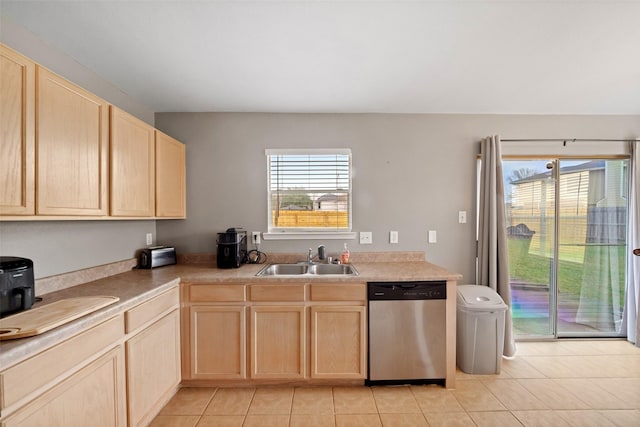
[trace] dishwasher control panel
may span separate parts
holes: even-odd
[[[411,281],[407,282],[368,282],[368,300],[372,301],[379,300],[421,300],[446,299],[446,281]]]

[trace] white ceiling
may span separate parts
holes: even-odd
[[[521,0],[377,1],[219,1],[207,0],[157,1],[88,0],[62,1],[0,0],[3,14],[105,78],[154,111],[329,112],[564,114],[640,114],[640,1]]]

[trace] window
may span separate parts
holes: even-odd
[[[351,149],[346,149],[266,149],[268,177],[268,213],[269,235],[264,238],[278,238],[274,236],[310,235],[321,234],[323,238],[335,233],[337,237],[346,238],[345,233],[349,234],[351,230]]]

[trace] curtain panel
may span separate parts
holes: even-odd
[[[481,140],[481,163],[479,220],[478,239],[478,284],[489,286],[499,294],[507,305],[508,309],[505,314],[505,332],[503,352],[504,356],[511,357],[515,355],[516,350],[512,327],[511,295],[508,262],[508,254],[506,228],[506,219],[500,137],[495,135]]]
[[[640,316],[638,316],[638,309],[640,305],[640,256],[633,255],[633,250],[640,248],[640,141],[637,140],[629,142],[630,146],[630,188],[628,232],[628,257],[627,264],[628,268],[627,275],[628,285],[625,311],[626,309],[627,339],[632,342],[638,347],[640,347]]]

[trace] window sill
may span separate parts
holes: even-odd
[[[275,233],[263,233],[263,240],[310,240],[315,239],[328,240],[347,239],[352,240],[356,238],[356,232],[283,232]]]

